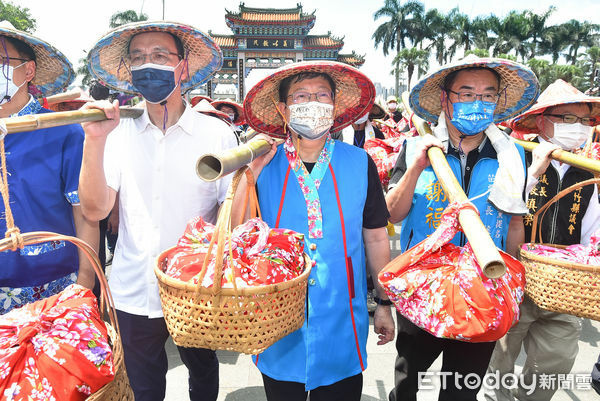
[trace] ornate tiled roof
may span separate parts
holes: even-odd
[[[343,38],[338,38],[331,36],[330,32],[326,35],[309,35],[305,37],[304,42],[304,49],[325,48],[342,48],[344,44]]]
[[[365,57],[357,54],[353,51],[352,54],[338,54],[338,56],[337,61],[342,62],[348,64],[352,66],[358,67],[365,63]]]
[[[315,19],[314,11],[309,14],[302,12],[302,6],[299,2],[296,8],[284,9],[260,8],[255,8],[245,7],[244,2],[240,3],[239,12],[232,12],[226,9],[226,19],[236,22],[271,24],[292,23],[296,24],[301,23],[305,23],[316,20]]]
[[[210,31],[209,32],[209,36],[217,43],[220,48],[235,48],[237,45],[237,43],[234,35],[215,34]]]

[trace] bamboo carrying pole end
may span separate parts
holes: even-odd
[[[199,177],[203,180],[209,182],[215,181],[223,175],[223,166],[220,159],[216,156],[211,154],[207,154],[198,159],[196,166],[196,172]]]
[[[493,261],[486,264],[482,269],[485,276],[490,279],[496,279],[501,278],[505,274],[506,270],[506,266],[504,263],[497,261]]]

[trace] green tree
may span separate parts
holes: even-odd
[[[574,19],[562,24],[565,29],[568,42],[568,52],[565,56],[568,62],[575,66],[578,56],[578,52],[581,47],[590,47],[595,45],[598,38],[598,32],[600,29],[600,25],[591,23],[587,21],[581,22]]]
[[[454,46],[463,48],[465,52],[469,52],[474,44],[475,36],[480,32],[481,26],[479,20],[475,23],[470,19],[468,15],[461,13],[457,7],[450,12],[448,16],[451,20],[453,27],[453,29],[450,35],[454,41]]]
[[[402,49],[406,48],[406,44],[409,39],[412,43],[411,33],[414,38],[414,31],[410,32],[411,27],[414,30],[415,25],[414,16],[423,13],[424,9],[423,4],[417,1],[409,1],[402,5],[400,0],[385,0],[384,6],[375,12],[373,16],[375,21],[381,17],[390,19],[378,26],[372,36],[374,40],[376,49],[381,43],[383,52],[387,56],[390,50],[395,51],[397,55]],[[398,96],[399,88],[399,72],[396,68],[395,79],[396,93]]]
[[[144,21],[148,20],[148,16],[140,11],[139,15],[135,10],[126,10],[124,11],[115,13],[111,16],[109,24],[109,28],[115,28],[128,23]]]
[[[465,57],[469,55],[469,54],[473,54],[477,56],[478,57],[482,57],[482,58],[491,56],[490,55],[490,53],[488,49],[484,49],[476,48],[467,51],[466,50],[464,55]]]
[[[6,1],[0,0],[0,20],[4,20],[10,22],[16,29],[32,33],[36,29],[37,23],[36,19],[32,17],[28,8],[23,8]]]
[[[547,28],[539,45],[541,54],[548,54],[552,56],[553,63],[557,63],[561,54],[567,47],[569,43],[568,33],[564,25],[554,25]]]
[[[513,10],[508,13],[506,17],[499,21],[499,23],[494,25],[492,29],[496,35],[496,39],[494,49],[494,55],[507,54],[514,50],[516,56],[520,56],[525,62],[530,46],[528,42],[530,29],[528,19],[525,12],[518,12]]]
[[[595,86],[594,82],[597,78],[600,72],[600,47],[596,46],[592,46],[586,50],[587,51],[580,56],[580,62],[578,63],[580,67],[587,76],[590,87]]]
[[[556,10],[556,6],[550,6],[546,12],[539,14],[537,14],[531,11],[525,11],[525,15],[529,22],[529,28],[530,30],[528,35],[531,39],[531,50],[530,57],[533,58],[536,56],[542,47],[542,43],[547,34],[549,27],[546,26],[547,20],[552,13]]]
[[[412,47],[414,48],[403,49],[398,53],[394,59],[393,63],[398,71],[400,66],[406,69],[408,77],[408,90],[410,90],[412,76],[416,68],[419,76],[420,76],[426,73],[429,67],[428,58],[429,60],[429,53],[427,50],[423,50]]]
[[[451,33],[453,30],[453,23],[451,14],[446,15],[440,12],[436,9],[433,9],[427,12],[431,14],[432,34],[430,38],[431,43],[427,48],[427,50],[433,50],[436,60],[440,65],[448,62],[454,54],[456,47],[454,46],[449,46],[448,42],[451,38]]]

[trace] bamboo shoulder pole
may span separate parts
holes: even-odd
[[[196,172],[199,177],[205,181],[211,182],[231,173],[248,164],[256,158],[265,154],[271,149],[271,145],[265,139],[257,139],[230,149],[218,154],[205,154],[198,159],[196,167]]]
[[[550,155],[552,159],[583,169],[596,174],[600,174],[600,160],[596,160],[561,149],[558,149],[553,151]],[[513,138],[515,142],[523,147],[527,151],[532,152],[539,144],[539,143],[521,140]]]
[[[482,269],[483,273],[489,278],[495,279],[500,277],[506,272],[506,266],[488,232],[477,213],[473,210],[469,209],[463,209],[459,214],[459,221],[463,231],[469,242],[477,260]],[[449,202],[467,202],[468,198],[453,173],[442,150],[437,147],[432,147],[428,149],[427,154],[433,169],[448,198]],[[428,124],[422,119],[414,114],[410,108],[408,92],[405,92],[401,97],[407,112],[411,115],[412,122],[421,136],[428,135],[432,133]]]
[[[46,98],[46,102],[49,104],[54,104],[67,101],[73,100],[79,98],[82,94],[81,90],[77,89],[53,95]]]
[[[79,123],[105,120],[106,116],[102,110],[96,109],[89,109],[85,110],[80,110],[50,113],[26,115],[17,117],[1,118],[0,123],[5,125],[8,134],[31,131],[34,130]],[[140,108],[120,107],[120,118],[136,118],[142,115],[144,110]]]

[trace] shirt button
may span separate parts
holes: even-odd
[[[467,171],[470,171],[471,168],[468,166],[466,168]]]
[[[316,284],[316,280],[314,278],[310,278],[308,281],[308,284],[312,286],[314,286]]]
[[[315,251],[317,249],[317,245],[315,243],[311,243],[309,247],[311,249],[309,250]]]

